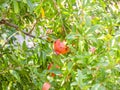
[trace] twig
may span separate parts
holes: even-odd
[[[44,36],[37,37],[26,32],[20,30],[18,26],[7,21],[8,20],[3,19],[0,21],[0,26],[1,24],[5,24],[6,25],[14,28],[18,31],[19,31],[28,36],[34,38],[45,39],[42,37],[46,37]],[[17,33],[18,32],[15,33],[9,37],[8,38],[4,44],[3,44],[2,48],[4,48],[4,47],[11,38],[13,36],[15,36],[13,35]],[[32,33],[34,27],[35,27],[36,24],[34,24],[33,28],[31,30]]]
[[[20,30],[18,26],[9,22],[8,21],[8,20],[3,19],[1,20],[0,21],[0,26],[2,24],[15,28],[17,31],[17,32],[14,33],[10,36],[9,36],[3,45],[2,48],[3,49],[8,42],[14,35],[18,33],[18,32],[19,31],[28,36],[34,38],[45,39],[42,37],[46,37],[47,36],[43,36],[37,37],[26,32]],[[36,24],[35,24],[31,30],[31,33],[32,31]],[[0,57],[4,56],[2,55],[4,54],[0,54]],[[47,39],[46,41],[48,42]]]
[[[16,29],[18,29],[18,26],[14,24],[8,22],[7,20],[3,19],[0,21],[0,24],[4,24],[8,26],[13,27]]]
[[[31,33],[34,29],[40,18],[40,15],[35,21],[33,24],[33,26],[29,32],[28,33],[28,34],[32,34]]]
[[[35,38],[37,37],[26,32],[20,30],[18,26],[9,22],[6,20],[2,19],[0,22],[0,24],[4,24],[11,27],[15,28],[16,30],[21,32],[30,37]],[[43,36],[41,36],[39,37],[36,38],[43,39]],[[32,29],[31,28],[31,30],[32,30]]]

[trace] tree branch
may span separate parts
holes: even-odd
[[[33,26],[29,32],[28,33],[28,34],[32,34],[31,33],[34,29],[40,18],[40,15],[35,21],[33,24]]]
[[[25,32],[20,30],[18,26],[12,23],[8,22],[8,20],[3,19],[1,20],[0,21],[0,25],[5,24],[3,25],[9,26],[14,28],[18,31],[19,31],[28,36],[34,38],[45,39],[42,37],[46,37],[47,36],[43,36],[37,37],[35,36],[30,34],[30,32],[32,32],[36,24],[37,23],[34,24],[32,29],[31,29],[29,33]],[[8,37],[4,44],[3,43],[2,50],[8,42],[17,32],[14,33]],[[2,55],[4,54],[0,54],[0,57],[4,56]],[[48,42],[47,39],[46,41]]]
[[[0,22],[0,26],[2,24],[15,28],[16,30],[21,32],[26,35],[30,37],[35,38],[44,39],[42,38],[46,36],[35,37],[37,36],[35,36],[30,34],[30,32],[28,33],[20,30],[18,26],[9,22],[7,21],[9,20],[2,19]],[[7,38],[6,42],[3,44],[2,48],[4,48],[4,47],[11,38],[13,35],[11,35],[11,36]],[[32,32],[35,26],[35,24],[32,29],[30,31]]]
[[[18,26],[14,24],[10,23],[6,20],[2,19],[0,22],[0,24],[4,24],[8,26],[13,27],[16,29],[18,29]]]
[[[30,37],[35,38],[37,37],[35,36],[30,34],[30,32],[28,33],[20,30],[18,26],[7,21],[8,20],[3,19],[0,21],[0,25],[3,24],[4,24],[11,27],[15,28],[16,30],[21,32]],[[43,39],[43,36],[41,36],[39,37],[36,38]],[[34,30],[35,24],[34,27],[30,30],[32,33],[33,28]]]

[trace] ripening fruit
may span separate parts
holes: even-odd
[[[66,42],[65,41],[61,42],[60,39],[57,39],[54,43],[54,47],[53,45],[55,53],[58,54],[64,54],[68,53],[69,49],[69,47],[65,44]]]
[[[46,82],[45,82],[42,87],[42,90],[49,90],[51,86],[50,83]]]

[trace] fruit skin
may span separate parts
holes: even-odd
[[[55,53],[59,55],[60,54],[64,54],[68,53],[69,49],[69,47],[65,44],[66,42],[65,41],[61,42],[60,39],[57,39],[54,43],[54,45],[53,43]]]
[[[42,87],[42,90],[49,90],[51,86],[49,82],[45,82]]]

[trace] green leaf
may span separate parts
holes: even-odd
[[[91,21],[90,16],[85,16],[86,26],[86,27],[90,27],[91,25]]]
[[[85,7],[87,6],[90,1],[91,0],[82,0],[82,6]]]
[[[78,73],[76,79],[77,82],[79,87],[82,88],[84,86],[83,79],[85,79],[85,77],[82,73],[81,70],[78,69],[77,72]]]
[[[91,90],[105,90],[107,89],[103,86],[99,84],[96,84],[92,86]]]
[[[14,11],[15,13],[19,13],[19,6],[17,1],[15,0],[13,2],[14,7]]]
[[[86,34],[93,33],[93,32],[101,27],[101,25],[97,24],[93,26],[91,26],[91,28],[86,31]]]
[[[0,4],[2,4],[7,0],[0,0]]]
[[[33,11],[33,7],[34,8],[32,3],[31,0],[27,0],[27,3],[30,9],[30,13],[34,12]]]
[[[77,38],[77,37],[81,35],[75,33],[71,33],[67,35],[66,39],[72,40]]]
[[[9,70],[9,72],[19,81],[17,82],[21,82],[21,80],[19,74],[19,73],[14,70]]]
[[[27,3],[27,0],[23,0],[24,3]]]
[[[78,42],[79,47],[79,51],[82,52],[83,52],[84,48],[84,46],[85,42],[81,40]]]
[[[73,66],[73,62],[68,62],[67,67],[68,65],[68,69],[70,72]]]
[[[35,8],[34,12],[36,13],[37,17],[39,17],[41,13],[40,10],[41,12],[41,5],[39,5]]]
[[[22,45],[23,50],[27,50],[27,46],[25,40]]]
[[[72,81],[71,86],[76,86],[77,84],[77,82],[73,82]]]
[[[91,90],[98,90],[98,89],[100,86],[100,84],[96,84],[92,86]]]
[[[49,72],[57,74],[61,74],[62,73],[61,70],[57,69],[53,69],[49,70]]]

